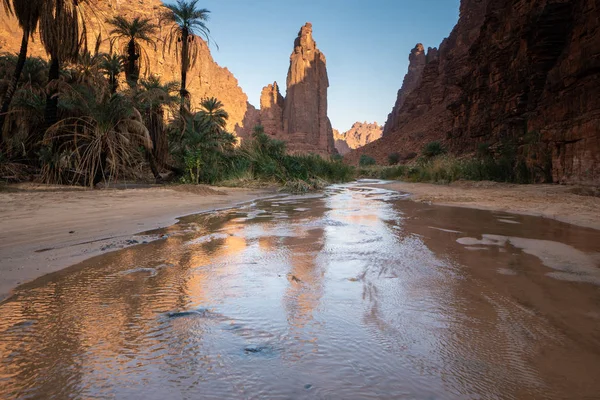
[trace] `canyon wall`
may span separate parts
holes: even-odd
[[[327,92],[329,85],[325,56],[317,47],[312,35],[312,27],[311,23],[306,23],[299,32],[294,44],[294,49],[290,57],[290,65],[287,76],[287,89],[285,99],[280,93],[276,82],[265,87],[261,94],[261,105],[259,121],[265,128],[265,132],[278,139],[285,141],[289,150],[293,152],[312,153],[324,155],[329,155],[336,152],[334,144],[333,130],[327,114]]]
[[[472,152],[482,143],[494,145],[506,140],[516,141],[522,150],[527,145],[526,137],[537,136],[551,154],[553,182],[561,183],[600,184],[600,2],[595,0],[461,0],[460,19],[449,37],[442,42],[438,51],[428,56],[416,88],[401,101],[401,106],[389,116],[383,138],[348,155],[349,162],[357,162],[360,154],[367,153],[383,163],[390,152],[408,153],[419,152],[425,143],[436,140],[442,141],[455,155]]]
[[[220,67],[213,59],[207,43],[201,40],[196,66],[188,73],[188,89],[191,93],[192,107],[197,107],[203,97],[216,97],[224,104],[224,108],[229,114],[227,129],[239,136],[246,136],[258,119],[258,111],[248,103],[248,97],[239,86],[237,80],[227,68]],[[117,15],[132,19],[136,17],[149,18],[156,24],[160,26],[159,16],[162,6],[161,0],[138,0],[132,1],[114,0],[96,1],[93,12],[88,13],[88,42],[92,50],[99,35],[103,39],[100,51],[109,52],[109,32],[111,28],[105,21]],[[163,52],[163,43],[169,27],[161,26],[156,42],[156,49],[152,46],[145,46],[150,63],[145,69],[142,65],[142,73],[147,72],[159,76],[163,82],[180,81],[180,65],[175,55]],[[0,52],[19,52],[22,32],[15,19],[6,15],[2,7],[0,7]],[[48,58],[37,36],[29,44],[29,55]],[[117,41],[114,47],[118,50],[122,49],[126,43]]]
[[[396,125],[397,125],[400,111],[406,100],[406,97],[416,88],[420,81],[421,76],[427,62],[427,57],[425,53],[423,45],[419,42],[410,53],[408,71],[404,78],[402,86],[398,92],[396,102],[384,126],[383,135],[389,134]]]
[[[376,123],[359,122],[355,122],[349,130],[341,134],[336,130],[334,129],[335,146],[339,154],[344,155],[348,153],[352,150],[366,145],[382,137],[383,128]]]
[[[337,129],[333,129],[334,143],[334,145],[337,151],[340,155],[344,155],[348,153],[352,150],[349,146],[344,135],[340,133]]]

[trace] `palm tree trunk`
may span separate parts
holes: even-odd
[[[188,30],[184,28],[182,32],[182,46],[181,79],[181,87],[180,91],[181,101],[181,106],[180,113],[183,115],[187,105],[188,110],[189,109],[188,102],[188,93],[186,88],[187,80],[187,74],[189,66],[189,42],[188,44],[189,35]]]
[[[0,111],[0,148],[3,143],[3,128],[7,114],[19,81],[27,56],[29,37],[29,30],[24,30],[18,59],[13,76],[4,97],[1,110]]]
[[[137,85],[138,75],[136,65],[137,58],[135,42],[133,39],[128,42],[128,57],[126,77],[128,82],[129,86],[133,88]]]
[[[57,98],[58,91],[56,87],[54,86],[59,78],[60,70],[60,63],[57,57],[51,55],[48,84],[51,85],[47,95],[45,111],[45,123],[47,128],[55,124],[58,120],[58,96]]]
[[[168,143],[165,130],[164,121],[164,112],[161,105],[154,108],[148,111],[147,116],[147,125],[153,144],[153,148],[152,150],[158,165],[162,166],[166,163],[168,154]]]
[[[148,159],[151,170],[156,182],[160,181],[161,179],[157,165],[156,160],[152,151],[153,150],[146,149],[147,159]]]
[[[115,94],[117,92],[118,86],[118,82],[117,77],[113,74],[110,76],[110,80],[111,94]]]

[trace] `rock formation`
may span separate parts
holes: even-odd
[[[349,131],[343,133],[350,148],[355,149],[366,145],[382,137],[382,127],[377,124],[376,122],[372,123],[362,122],[355,122]]]
[[[287,90],[285,99],[280,95],[277,83],[264,87],[261,97],[260,123],[264,126],[267,133],[286,142],[289,150],[293,152],[309,152],[324,155],[328,155],[336,152],[334,144],[333,131],[330,121],[327,115],[327,92],[329,84],[326,67],[326,58],[317,47],[312,35],[312,27],[311,23],[306,23],[301,29],[294,43],[294,49],[290,57],[290,65],[287,77]]]
[[[351,149],[346,141],[346,139],[344,135],[340,133],[337,129],[333,129],[334,143],[336,149],[340,155],[344,155],[350,152],[352,150]]]
[[[342,156],[348,153],[353,149],[356,149],[366,145],[382,137],[382,127],[375,123],[357,122],[353,124],[350,130],[341,134],[335,129],[334,130],[335,147]]]
[[[206,43],[202,41],[196,65],[188,75],[188,89],[191,93],[192,105],[197,107],[201,99],[205,97],[215,97],[222,101],[226,110],[229,114],[227,129],[239,135],[243,135],[251,130],[254,125],[247,125],[258,120],[258,113],[248,102],[247,96],[238,85],[238,81],[228,69],[220,67],[213,59]],[[94,12],[89,13],[88,32],[88,43],[93,47],[99,34],[104,40],[99,50],[108,52],[110,43],[107,39],[109,28],[105,20],[119,14],[127,18],[142,17],[149,18],[159,25],[159,12],[162,6],[162,0],[137,0],[133,2],[114,0],[96,2]],[[147,72],[160,76],[164,82],[180,80],[180,68],[177,58],[174,54],[163,53],[163,39],[167,32],[168,27],[162,26],[158,36],[156,50],[152,47],[146,47],[150,63]],[[18,52],[21,41],[21,32],[14,18],[6,16],[2,7],[0,7],[0,51]],[[39,39],[36,34],[35,39],[29,43],[29,55],[47,58]],[[116,49],[122,48],[124,43],[116,42]]]
[[[398,92],[397,99],[392,111],[389,115],[383,130],[383,135],[388,135],[395,125],[396,127],[398,115],[407,97],[417,86],[420,81],[421,76],[427,62],[428,55],[425,54],[423,45],[419,42],[411,52],[409,58],[409,65],[407,74],[405,76],[402,86]],[[428,51],[433,54],[431,47]]]
[[[260,99],[260,121],[266,132],[279,138],[280,139],[284,139],[281,136],[283,132],[283,121],[284,99],[279,90],[277,82],[275,82],[263,88]]]
[[[541,144],[551,152],[553,182],[600,185],[600,4],[595,0],[461,0],[459,20],[449,37],[442,42],[436,59],[434,52],[428,59],[417,87],[406,97],[402,106],[386,125],[386,135],[380,140],[348,155],[347,159],[356,163],[361,153],[368,153],[383,163],[390,152],[406,153],[420,150],[425,143],[435,140],[443,141],[450,150],[457,154],[473,152],[480,143],[496,144],[506,140],[515,140],[521,151],[527,146],[526,137],[533,134],[541,136]]]

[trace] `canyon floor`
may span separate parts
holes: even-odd
[[[0,299],[16,286],[45,274],[64,268],[101,253],[135,244],[144,239],[135,234],[169,226],[175,223],[178,217],[210,210],[230,207],[238,204],[276,195],[275,189],[216,188],[204,186],[139,187],[135,188],[90,190],[68,187],[22,184],[9,186],[0,191],[0,254]],[[394,182],[381,187],[411,193],[413,201],[541,216],[585,227],[600,229],[600,197],[585,195],[586,189],[570,186],[548,185],[517,185],[488,182],[459,182],[449,185]]]

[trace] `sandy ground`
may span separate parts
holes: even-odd
[[[89,190],[77,188],[53,187],[27,184],[10,187],[0,193],[0,300],[19,284],[79,262],[94,255],[141,242],[146,238],[134,234],[175,224],[178,217],[209,210],[229,207],[252,200],[277,195],[273,189],[210,188],[205,186],[188,186],[158,187],[118,190]]]
[[[381,187],[389,189],[410,193],[413,200],[432,204],[465,207],[530,215],[545,217],[568,223],[600,230],[600,197],[595,189],[569,186],[551,185],[524,185],[506,184],[491,182],[456,182],[450,185],[441,185],[417,183],[394,182]]]

